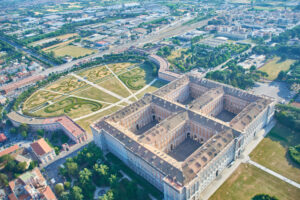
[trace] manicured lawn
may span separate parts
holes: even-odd
[[[278,75],[281,70],[287,70],[291,67],[289,66],[295,62],[295,60],[288,59],[282,62],[280,57],[274,57],[271,61],[267,62],[264,66],[259,69],[261,71],[262,71],[266,72],[269,76],[266,78],[270,80],[274,80],[276,79]]]
[[[88,55],[93,53],[94,52],[98,52],[95,50],[93,50],[76,46],[70,45],[66,45],[68,46],[59,47],[52,50],[54,53],[56,57],[70,56],[75,57],[75,58],[78,57]]]
[[[134,65],[133,63],[114,63],[112,64],[111,64],[106,65],[115,73],[117,73],[131,66],[135,66]]]
[[[81,71],[77,73],[78,75],[94,83],[101,80],[102,79],[112,77],[112,74],[109,71],[104,65],[101,65],[87,70]],[[110,74],[111,76],[109,76]]]
[[[137,99],[138,97],[139,99],[143,97],[146,93],[150,93],[154,92],[161,87],[168,83],[168,82],[161,80],[157,80],[154,84],[150,86],[146,89],[137,95]]]
[[[247,164],[241,164],[238,168],[212,196],[209,200],[249,200],[257,194],[263,193],[275,196],[281,200],[298,200],[300,195],[300,189],[297,188],[259,169],[254,166]]]
[[[57,92],[64,93],[68,93],[86,85],[86,83],[82,81],[78,80],[75,78],[71,76],[67,76],[63,78],[62,78],[45,88],[45,89],[50,90]]]
[[[102,101],[110,103],[114,103],[120,100],[116,98],[92,86],[84,90],[78,92],[73,94],[76,95],[88,98]]]
[[[300,166],[293,161],[291,159],[288,153],[288,146],[294,146],[300,143],[300,134],[293,131],[283,125],[277,124],[271,131],[255,149],[250,155],[251,159],[256,162],[284,176],[299,183],[300,183]]]
[[[152,69],[149,67],[143,65],[138,68],[134,68],[133,70],[127,72],[120,75],[119,76],[120,79],[124,82],[126,86],[134,92],[135,92],[141,89],[155,78],[152,74]]]
[[[36,92],[29,98],[24,102],[23,109],[26,110],[30,110],[34,108],[47,102],[48,101],[53,100],[53,99],[58,97],[62,95],[58,94],[56,94],[51,92],[39,90]]]
[[[101,118],[114,112],[122,108],[118,106],[114,106],[116,107],[113,107],[109,109],[104,111],[91,116],[77,121],[75,122],[77,123],[84,129],[89,133],[91,134],[90,124]]]
[[[123,97],[128,97],[130,94],[128,90],[124,87],[116,77],[112,77],[111,79],[104,81],[103,81],[100,83],[98,85],[105,88],[106,89],[107,89]]]
[[[57,116],[61,115],[66,114],[72,118],[74,118],[82,116],[99,110],[105,106],[105,104],[100,104],[100,103],[78,98],[72,97],[68,97],[64,99],[46,107],[34,113],[37,116],[45,117],[52,116]]]

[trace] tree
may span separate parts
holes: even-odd
[[[68,192],[62,192],[60,198],[62,200],[70,200],[70,193]]]
[[[21,133],[22,137],[26,138],[27,136],[27,132],[26,131],[22,131]]]
[[[73,162],[67,162],[66,164],[66,168],[68,173],[70,176],[74,176],[76,175],[78,171],[78,167],[77,163]]]
[[[111,175],[109,178],[109,182],[111,187],[113,188],[117,188],[118,183],[118,179],[117,179],[116,175],[112,174]]]
[[[250,72],[254,72],[256,70],[256,66],[254,65],[253,64],[250,68]]]
[[[16,134],[17,132],[16,127],[15,129],[14,127],[10,129],[10,133],[12,134]]]
[[[96,176],[96,182],[101,185],[107,184],[108,182],[108,170],[109,170],[108,166],[101,164],[102,165],[95,164],[93,168],[95,172]]]
[[[277,200],[279,199],[273,196],[271,196],[267,194],[259,194],[255,196],[251,199],[254,200]]]
[[[82,185],[84,186],[85,185],[89,183],[90,183],[91,179],[90,179],[92,174],[90,170],[86,168],[85,168],[79,172],[79,180],[81,184]]]
[[[20,172],[25,172],[27,168],[27,163],[25,162],[19,162],[17,165],[17,170]]]
[[[44,130],[40,129],[38,129],[37,132],[38,135],[42,137],[44,137],[45,133]]]
[[[55,185],[55,192],[58,196],[62,196],[61,195],[64,191],[64,187],[62,183],[59,183]]]
[[[0,188],[2,188],[8,185],[8,179],[7,175],[6,175],[2,173],[0,173]]]
[[[69,189],[71,185],[72,184],[68,181],[67,181],[65,182],[64,183],[64,188]]]
[[[85,197],[82,195],[82,189],[80,187],[76,186],[74,186],[71,191],[70,196],[72,200],[81,200]]]
[[[99,200],[114,200],[114,196],[112,190],[109,190],[106,194],[99,198]]]

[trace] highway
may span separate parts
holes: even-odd
[[[46,69],[46,70],[40,73],[42,75],[48,75],[51,73],[56,73],[64,71],[66,71],[71,68],[72,68],[72,66],[81,62],[85,60],[93,59],[94,58],[101,57],[106,54],[109,54],[116,51],[120,49],[124,49],[128,48],[132,46],[138,46],[140,47],[147,43],[154,43],[162,40],[166,38],[173,37],[190,31],[203,26],[207,24],[207,22],[211,19],[204,20],[193,24],[185,25],[182,24],[191,19],[192,18],[188,17],[184,19],[166,26],[156,32],[152,32],[152,33],[135,41],[134,41],[124,44],[117,46],[113,46],[108,50],[103,51],[89,56],[66,63],[61,65]]]

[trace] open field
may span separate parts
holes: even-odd
[[[100,83],[98,85],[107,89],[123,97],[128,97],[130,94],[128,90],[124,87],[116,77],[113,77],[105,81],[103,81]]]
[[[179,50],[172,51],[170,56],[167,57],[168,60],[172,60],[181,56],[183,51],[184,52],[188,49],[177,49]]]
[[[152,69],[149,68],[149,67],[142,65],[144,66],[138,67],[140,68],[135,68],[132,70],[127,72],[120,75],[119,76],[120,80],[122,80],[127,87],[134,92],[135,92],[141,89],[147,84],[151,82],[155,77],[152,74]]]
[[[31,45],[29,46],[34,46],[41,45],[45,43],[46,43],[56,40],[56,39],[63,40],[76,36],[78,36],[78,34],[76,33],[72,33],[68,34],[62,35],[55,37],[43,39],[29,44]]]
[[[54,49],[51,49],[51,51],[53,51],[56,57],[71,56],[77,58],[75,57],[85,56],[94,53],[98,52],[95,50],[93,50],[81,47],[71,45],[67,45],[67,46],[58,47]]]
[[[260,68],[258,69],[261,71],[266,72],[269,76],[266,78],[270,80],[274,80],[276,79],[278,75],[281,70],[287,70],[291,67],[289,66],[295,62],[295,60],[288,59],[284,61],[281,61],[281,58],[276,56],[277,57],[275,57]]]
[[[101,101],[112,103],[116,103],[118,100],[118,99],[100,90],[96,88],[91,86],[84,90],[74,93],[74,95],[80,96],[84,97]]]
[[[24,102],[23,109],[26,110],[31,110],[33,108],[43,104],[49,101],[54,99],[55,98],[61,96],[61,95],[46,91],[42,91],[40,90],[36,92],[31,96],[31,97]]]
[[[84,129],[90,133],[89,125],[93,122],[101,117],[112,113],[124,106],[129,104],[125,102],[120,103],[120,106],[114,106],[111,108],[102,112],[101,109],[120,101],[121,100],[103,91],[95,86],[88,84],[84,81],[80,81],[75,76],[67,75],[39,90],[26,100],[23,109],[25,111],[32,110],[33,115],[41,117],[46,117],[62,115],[67,115],[73,119],[97,112],[97,113],[86,118],[83,118],[77,121]],[[137,92],[151,82],[155,78],[152,74],[152,69],[147,66],[129,63],[118,63],[114,64],[109,64],[108,67],[119,75],[119,77],[123,77],[125,85],[134,87],[133,92]],[[91,68],[77,72],[77,75],[98,85],[124,98],[128,97],[130,94],[124,85],[111,73],[109,71],[105,65]],[[156,90],[167,83],[165,82],[158,80],[151,86],[150,86],[138,95],[139,99],[147,92],[152,92]],[[133,97],[128,100],[134,102],[137,100]]]
[[[139,99],[143,97],[146,93],[150,93],[154,92],[161,87],[167,84],[168,82],[161,80],[156,80],[156,82],[152,85],[150,86],[146,89],[137,95],[138,100]]]
[[[57,116],[65,114],[72,118],[74,118],[94,112],[95,112],[101,109],[104,105],[97,102],[77,98],[73,97],[68,97],[64,99],[46,107],[34,113],[34,115],[39,116],[46,117],[53,116]]]
[[[67,76],[55,82],[47,87],[46,88],[47,90],[51,90],[56,92],[65,93],[70,92],[81,87],[85,86],[86,84],[85,82],[77,80],[76,78],[69,76]]]
[[[250,155],[251,159],[256,162],[294,181],[300,184],[300,166],[293,162],[290,157],[288,153],[288,146],[294,146],[300,143],[300,135],[297,133],[282,125],[277,124],[271,131],[255,149]]]
[[[86,70],[78,72],[77,75],[78,75],[94,83],[96,83],[98,79],[99,80],[105,77],[106,77],[111,74],[107,68],[104,66],[102,65],[100,66]]]
[[[276,196],[278,199],[291,200],[298,200],[300,195],[300,189],[297,188],[253,166],[248,164],[241,164],[237,169],[223,184],[211,197],[210,200],[222,200],[226,199],[235,200],[250,200],[254,196],[261,193],[268,194],[272,196]]]
[[[121,71],[130,67],[130,66],[134,66],[136,64],[130,63],[114,63],[112,64],[108,64],[107,66],[115,73],[117,73]]]
[[[105,116],[117,111],[118,110],[122,108],[118,106],[114,106],[116,107],[113,107],[109,109],[102,112],[98,113],[94,115],[77,121],[75,122],[77,123],[84,129],[88,131],[90,133],[91,133],[90,124],[91,124],[97,120],[98,120]]]

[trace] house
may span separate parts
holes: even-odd
[[[9,195],[8,196],[10,200],[24,200],[28,199],[39,200],[57,200],[56,196],[48,185],[45,179],[38,168],[34,168],[33,170],[25,173],[21,175],[17,178],[9,182],[9,192],[8,190]]]
[[[7,138],[4,133],[1,133],[0,136],[0,143],[4,142],[8,139]]]
[[[15,145],[5,149],[4,150],[0,152],[0,157],[1,157],[8,154],[12,154],[16,153],[19,148],[19,147],[17,144]]]
[[[30,145],[32,149],[32,150],[41,163],[44,164],[48,163],[54,159],[56,155],[54,149],[50,147],[46,141],[42,138],[34,142]]]

